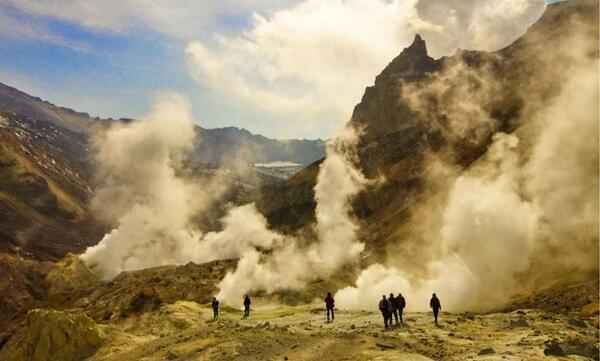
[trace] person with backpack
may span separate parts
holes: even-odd
[[[335,301],[330,292],[328,292],[327,295],[324,300],[326,308],[326,321],[329,322],[333,322],[334,318],[334,315]],[[330,316],[331,314],[331,318],[330,320]]]
[[[433,293],[430,302],[430,306],[433,311],[435,323],[437,327],[438,324],[438,318],[439,312],[441,309],[441,304],[435,293]]]
[[[249,296],[245,294],[243,302],[244,308],[244,312],[243,319],[245,319],[249,317],[250,316],[250,312],[251,300]]]
[[[213,297],[211,305],[212,306],[213,314],[213,321],[215,321],[218,319],[219,315],[219,302],[216,297]]]
[[[385,295],[383,295],[381,300],[380,301],[378,306],[384,320],[384,327],[386,330],[389,326],[388,323],[390,318],[389,314],[388,314],[390,306],[389,305],[389,301],[387,300]]]
[[[389,313],[390,311],[390,321],[389,319],[390,327],[393,323],[394,319],[397,326],[398,324],[398,315],[397,302],[397,298],[394,297],[393,293],[390,293],[388,300],[388,302],[390,306]]]
[[[406,306],[406,301],[404,297],[403,297],[401,293],[400,292],[396,298],[397,308],[397,309],[400,321],[401,324],[404,325],[403,320],[403,313],[404,309]]]

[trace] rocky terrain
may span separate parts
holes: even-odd
[[[220,320],[213,322],[209,303],[218,280],[235,265],[234,261],[218,261],[200,265],[169,266],[124,273],[109,282],[102,282],[76,257],[70,256],[49,269],[45,282],[47,289],[42,291],[47,307],[31,309],[14,333],[1,341],[0,360],[48,360],[47,355],[55,355],[57,360],[320,360],[399,360],[546,360],[549,356],[583,360],[598,360],[599,334],[598,282],[573,285],[567,293],[563,287],[550,288],[525,300],[515,300],[510,309],[482,314],[442,312],[440,326],[435,327],[430,313],[410,312],[405,314],[405,325],[384,331],[380,314],[372,309],[361,311],[337,311],[335,322],[326,324],[321,303],[316,300],[332,285],[311,285],[307,291],[315,301],[294,305],[286,304],[286,295],[255,296],[250,320],[240,320],[240,309],[223,306]],[[564,293],[578,295],[579,305],[564,297]]]
[[[440,328],[433,325],[430,314],[408,311],[405,327],[384,331],[374,307],[363,312],[339,310],[335,323],[324,323],[320,300],[325,292],[337,290],[356,281],[356,268],[341,269],[332,279],[312,281],[305,290],[253,295],[255,307],[251,320],[240,320],[240,310],[224,307],[221,320],[212,323],[208,304],[219,282],[236,264],[236,260],[160,267],[122,273],[110,281],[103,281],[74,255],[98,241],[111,226],[95,220],[88,204],[95,191],[89,147],[90,136],[112,122],[130,122],[135,120],[104,120],[53,105],[1,84],[0,91],[0,274],[5,275],[0,283],[0,360],[46,360],[50,354],[57,360],[365,360],[532,360],[552,358],[598,360],[599,298],[597,271],[554,275],[554,280],[539,280],[539,288],[487,313],[443,313]],[[415,250],[398,239],[425,245],[425,228],[414,228],[414,220],[424,215],[420,205],[447,196],[446,190],[434,193],[457,175],[477,172],[496,132],[524,135],[523,159],[529,157],[531,118],[555,96],[571,75],[555,66],[568,58],[571,43],[583,46],[585,58],[598,59],[598,2],[590,0],[572,0],[549,6],[543,17],[512,45],[492,53],[461,50],[452,56],[434,60],[428,55],[426,41],[419,36],[378,75],[355,109],[350,123],[363,131],[357,148],[359,166],[369,178],[386,180],[372,183],[354,200],[353,207],[366,249],[360,265],[365,266],[397,252],[411,263]],[[324,148],[323,141],[276,141],[234,128],[213,130],[199,129],[194,156],[187,160],[192,178],[201,179],[226,174],[234,185],[223,197],[223,205],[194,219],[207,230],[217,229],[227,202],[239,204],[254,200],[273,228],[284,233],[302,230],[309,234],[315,218],[314,188]],[[308,167],[286,179],[255,171],[249,164],[288,160]],[[475,94],[476,111],[472,114],[455,105]],[[433,159],[444,163],[451,171],[431,178]],[[581,44],[577,41],[581,30],[594,34]],[[473,128],[467,125],[483,117],[486,126]],[[466,124],[464,132],[456,132],[456,121]],[[231,161],[235,172],[221,167]],[[597,237],[591,251],[597,251]]]

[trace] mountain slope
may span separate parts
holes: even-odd
[[[355,210],[363,226],[363,238],[373,254],[383,256],[391,245],[402,239],[410,238],[417,242],[425,242],[422,236],[426,229],[417,230],[410,227],[412,220],[424,218],[421,205],[434,201],[432,197],[445,198],[443,190],[433,197],[434,190],[447,188],[448,181],[468,168],[487,151],[494,133],[519,131],[526,134],[531,124],[527,122],[549,104],[573,73],[557,65],[571,63],[573,54],[593,59],[598,57],[598,2],[590,0],[572,0],[549,5],[541,19],[513,44],[496,52],[458,51],[455,55],[435,60],[428,56],[425,41],[419,36],[377,76],[374,85],[366,88],[363,98],[355,108],[350,124],[364,130],[358,146],[361,168],[369,178],[385,177],[385,184],[369,187],[355,202]],[[314,187],[317,173],[315,164],[290,179],[276,190],[265,189],[260,207],[274,226],[284,229],[296,229],[306,226],[314,217]],[[419,257],[407,257],[418,262],[424,261]]]
[[[0,171],[3,177],[0,183],[0,213],[3,217],[0,223],[0,251],[23,252],[44,259],[57,259],[69,252],[78,252],[101,238],[105,229],[94,220],[87,208],[89,199],[93,196],[93,168],[89,143],[94,136],[113,124],[135,121],[130,119],[107,119],[91,118],[89,114],[58,106],[0,83]],[[253,134],[243,129],[234,128],[206,129],[196,126],[197,140],[191,159],[195,168],[236,167],[278,161],[293,162],[304,166],[324,156],[324,142],[320,140],[277,140]],[[258,176],[269,184],[276,180],[266,176]]]

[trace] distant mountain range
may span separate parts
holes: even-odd
[[[197,126],[198,140],[193,157],[195,161],[218,166],[232,158],[250,163],[267,163],[281,161],[297,163],[301,165],[307,165],[323,157],[325,141],[318,139],[314,140],[298,139],[277,140],[252,133],[245,129],[230,127],[208,129]],[[0,112],[13,113],[23,118],[47,122],[75,133],[86,134],[93,131],[95,127],[104,126],[113,122],[123,122],[134,121],[130,119],[104,119],[97,117],[92,117],[86,113],[55,105],[38,97],[32,96],[10,86],[0,83]]]
[[[88,203],[93,194],[91,155],[88,146],[90,138],[95,132],[111,124],[136,121],[132,119],[102,119],[67,108],[58,106],[4,84],[0,83],[0,251],[16,252],[42,259],[56,259],[68,252],[77,252],[99,240],[106,230],[104,226],[98,223],[88,211]],[[325,144],[323,140],[277,140],[254,134],[246,130],[232,127],[213,129],[198,128],[196,145],[190,159],[194,169],[209,173],[216,169],[225,167],[241,165],[255,171],[243,180],[234,180],[241,185],[232,191],[231,200],[252,197],[251,193],[260,191],[258,186],[278,182],[292,175],[307,165],[323,157]]]

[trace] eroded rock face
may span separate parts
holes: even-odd
[[[95,322],[84,314],[43,309],[32,309],[28,314],[23,328],[9,340],[0,352],[0,360],[27,361],[79,361],[93,355],[103,342],[102,332]]]

